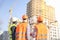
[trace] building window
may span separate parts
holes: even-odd
[[[56,35],[53,35],[53,37],[56,37]]]

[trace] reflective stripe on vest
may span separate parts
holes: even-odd
[[[41,39],[36,39],[39,40],[47,40],[47,38],[39,38]]]
[[[23,32],[23,34],[26,34],[26,32]]]
[[[17,34],[15,35],[22,34],[22,32],[17,32],[19,33],[15,33]]]
[[[16,24],[12,24],[11,27],[14,26],[16,26]]]
[[[19,36],[15,37],[18,38],[27,38],[24,36],[25,37]]]
[[[12,38],[12,34],[9,34],[9,37]]]
[[[9,37],[12,38],[12,36]]]
[[[21,34],[22,35],[22,32],[18,32],[20,33],[16,33],[16,39],[17,38],[26,38],[26,36],[19,36],[21,35],[17,36],[19,34]],[[25,33],[26,32],[23,33],[24,35]]]
[[[38,34],[38,36],[47,36],[47,34]]]
[[[13,34],[8,34],[11,35]]]
[[[17,34],[16,32],[16,38],[21,38],[23,37],[18,34],[21,34],[22,36],[22,32],[18,32]],[[17,36],[18,35],[20,36]]]
[[[10,35],[10,38],[12,38],[12,35]]]
[[[11,27],[15,26],[16,28],[16,25],[15,24],[11,24],[9,27],[8,32],[9,30],[9,34],[12,34]]]
[[[16,35],[21,34],[27,34],[24,32],[20,32],[16,33]]]
[[[21,36],[16,36],[16,38],[24,38]]]

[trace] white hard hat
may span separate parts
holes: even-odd
[[[15,17],[14,18],[13,16],[12,21],[17,21],[19,19]]]
[[[18,18],[14,17],[13,16],[12,21],[22,22],[23,21]]]

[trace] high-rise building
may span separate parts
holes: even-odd
[[[45,6],[45,2],[42,0],[30,0],[32,1],[28,2],[27,7],[27,15],[30,17],[36,15],[40,15],[41,14],[43,9],[46,9],[44,8]]]
[[[55,9],[54,8],[50,6],[46,6],[46,17],[48,20],[49,24],[51,23],[49,22],[54,22],[56,20],[55,15]]]

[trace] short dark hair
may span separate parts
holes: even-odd
[[[42,23],[44,21],[39,21],[37,22]]]
[[[14,21],[13,24],[16,24],[18,22]]]

